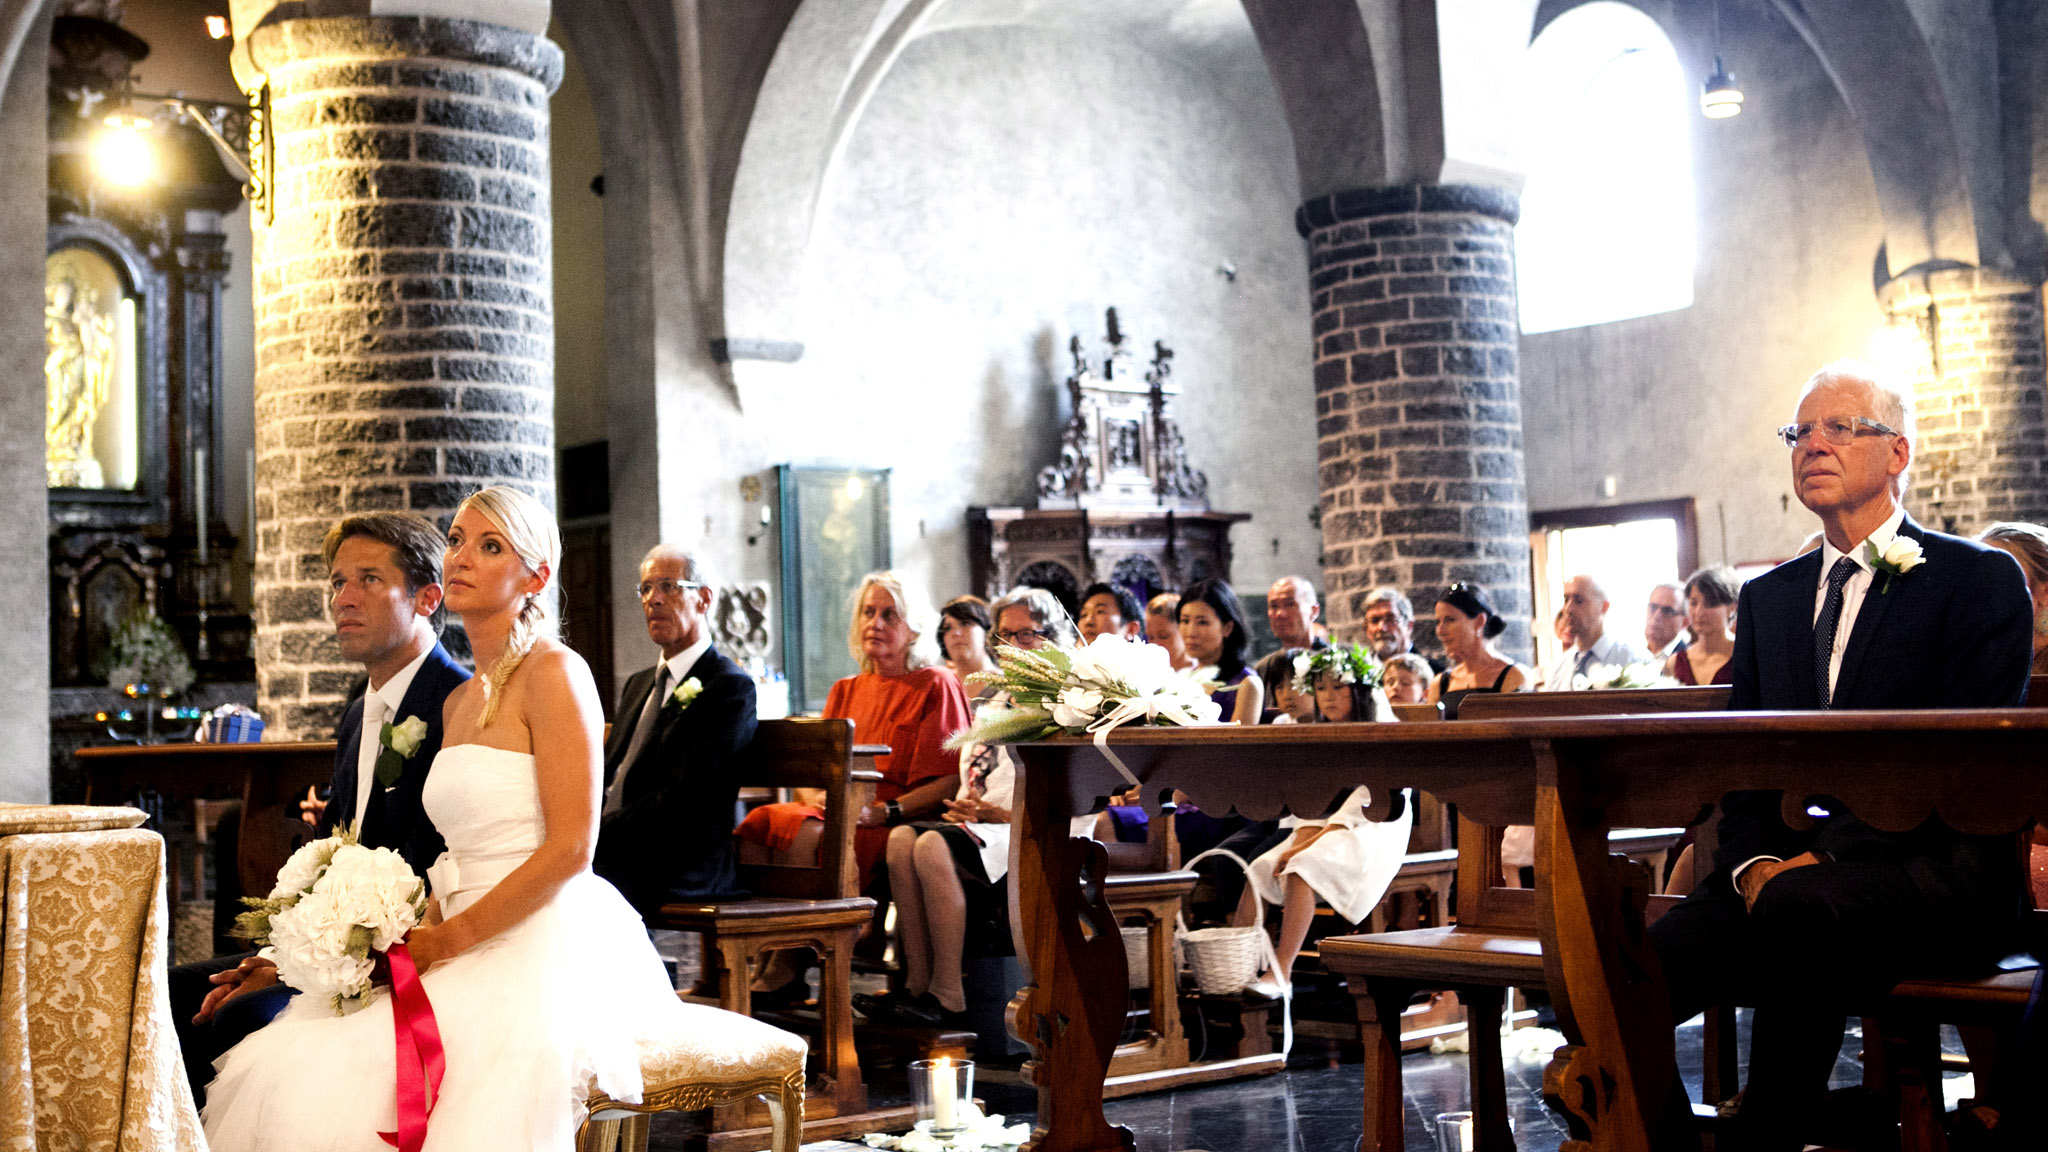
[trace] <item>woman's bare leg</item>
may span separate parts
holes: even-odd
[[[914,861],[914,845],[920,838],[919,830],[909,826],[899,826],[891,830],[885,852],[892,898],[896,905],[898,942],[903,965],[904,987],[912,996],[921,995],[928,989],[931,978],[931,957],[922,888]]]
[[[1282,924],[1276,943],[1278,970],[1276,983],[1291,982],[1291,968],[1301,950],[1316,910],[1317,896],[1307,882],[1298,875],[1290,873],[1283,877],[1284,900]]]
[[[963,956],[966,927],[966,902],[949,847],[942,836],[935,834],[919,837],[914,847],[915,861],[924,902],[924,911],[931,948],[929,992],[947,1011],[962,1012],[966,1006],[963,983]]]

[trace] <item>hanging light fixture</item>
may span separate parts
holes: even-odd
[[[1742,109],[1744,97],[1733,75],[1726,69],[1721,56],[1720,15],[1720,0],[1714,0],[1714,70],[1704,83],[1700,99],[1702,112],[1707,118],[1724,119],[1738,115]]]

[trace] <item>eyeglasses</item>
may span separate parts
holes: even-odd
[[[1647,605],[1650,611],[1667,618],[1680,618],[1687,615],[1685,609],[1676,607],[1657,604]]]
[[[693,590],[703,587],[699,583],[673,580],[664,578],[651,581],[643,581],[637,587],[638,596],[644,602],[658,592],[664,597],[673,598],[685,590]]]
[[[1813,433],[1818,432],[1828,443],[1838,446],[1848,446],[1858,437],[1874,435],[1897,436],[1899,432],[1877,421],[1865,417],[1833,416],[1819,421],[1787,425],[1776,430],[1776,434],[1790,448],[1795,449]]]
[[[1049,641],[1052,637],[1050,632],[1034,629],[1023,629],[1014,631],[998,632],[997,637],[1000,641],[1013,647],[1023,647],[1039,641]]]

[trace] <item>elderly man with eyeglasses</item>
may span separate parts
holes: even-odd
[[[1748,1084],[1736,1133],[1739,1148],[1799,1148],[1804,1138],[1863,1147],[1857,1135],[1812,1128],[1842,1041],[1844,1016],[1912,973],[1985,970],[2013,944],[2024,906],[2024,869],[2012,837],[1961,835],[1933,817],[1909,833],[1880,832],[1847,812],[1810,808],[1811,826],[1795,830],[1782,818],[1781,793],[1749,791],[1724,796],[1710,876],[1649,929],[1668,983],[1674,1022],[1722,999],[1756,1006]],[[1734,710],[1954,708],[2018,705],[2027,693],[2032,611],[2024,576],[2009,554],[1916,525],[1900,503],[1914,449],[1910,394],[1869,367],[1845,362],[1823,368],[1805,384],[1793,423],[1777,431],[1790,449],[1790,479],[1799,501],[1821,521],[1823,545],[1750,581],[1740,592],[1729,707]]]
[[[1666,661],[1687,646],[1686,632],[1690,624],[1684,599],[1685,585],[1679,582],[1665,582],[1651,588],[1646,609],[1645,644],[1652,658],[1660,662]]]
[[[739,756],[753,738],[757,724],[754,681],[713,646],[709,623],[713,593],[693,553],[666,543],[649,550],[641,564],[638,594],[649,638],[661,651],[661,661],[629,678],[622,691],[604,753],[605,790],[593,869],[643,911],[670,901],[712,899],[736,890],[732,842]]]

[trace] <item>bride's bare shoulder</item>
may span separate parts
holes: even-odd
[[[533,678],[536,683],[552,686],[556,690],[579,692],[587,688],[594,690],[594,681],[587,664],[579,654],[557,639],[543,638],[537,640],[522,663],[531,666],[536,674]]]

